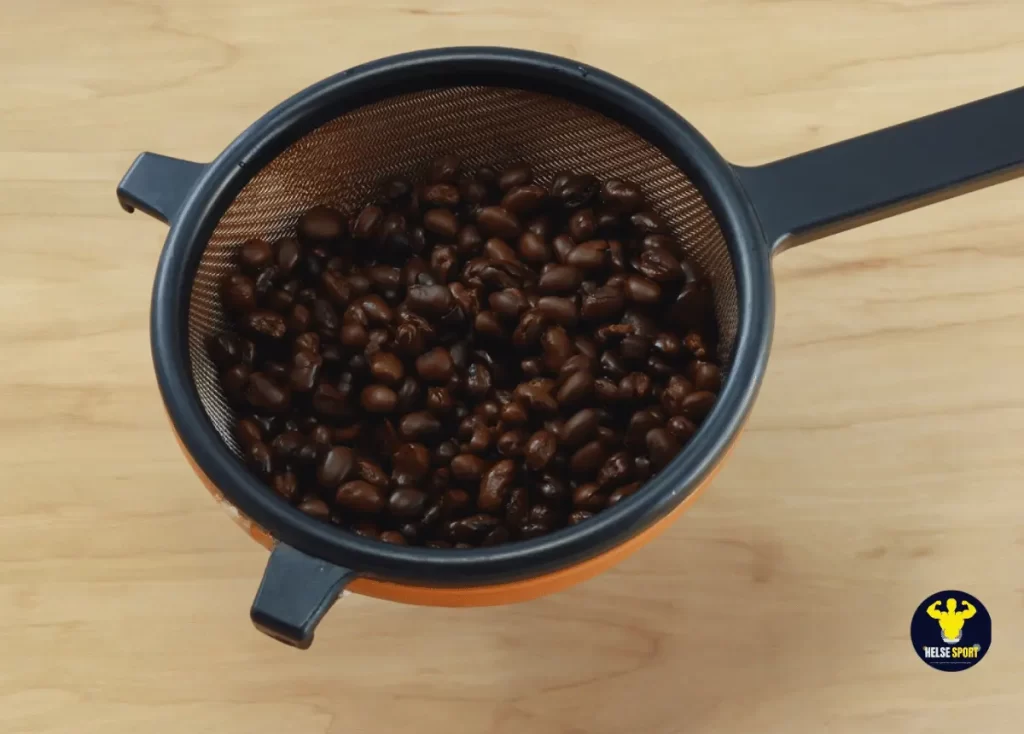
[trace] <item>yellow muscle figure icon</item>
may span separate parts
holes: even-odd
[[[963,600],[964,610],[957,611],[957,601],[953,598],[947,598],[946,603],[946,611],[940,611],[941,600],[936,601],[928,607],[927,614],[938,621],[943,639],[946,643],[952,644],[960,641],[965,620],[972,618],[976,613],[976,608],[969,602]]]

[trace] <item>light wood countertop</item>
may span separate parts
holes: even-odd
[[[420,609],[348,596],[328,616],[311,651],[298,653],[257,634],[246,616],[267,556],[213,504],[175,445],[153,378],[148,341],[149,292],[165,229],[143,215],[125,216],[114,198],[114,185],[140,150],[208,161],[248,124],[288,95],[340,69],[389,53],[450,43],[523,46],[574,57],[627,78],[679,110],[735,163],[764,162],[1024,84],[1024,4],[1016,0],[773,0],[496,2],[192,0],[134,2],[49,0],[0,6],[0,334],[3,345],[0,378],[0,731],[8,734],[453,732],[615,734],[795,732],[1010,733],[1024,717],[1024,449],[1024,181],[1009,183],[793,250],[775,261],[778,307],[773,356],[752,420],[724,470],[696,506],[661,538],[609,573],[567,592],[523,605],[471,610]],[[928,594],[959,587],[982,599],[994,618],[993,648],[977,668],[951,676],[928,669],[907,639],[911,613]]]

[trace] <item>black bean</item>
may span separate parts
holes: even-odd
[[[482,208],[477,216],[477,225],[488,236],[501,238],[507,240],[516,240],[521,233],[521,227],[519,221],[515,215],[503,207],[499,206],[490,206]]]

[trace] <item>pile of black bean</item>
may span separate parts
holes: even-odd
[[[250,466],[279,496],[312,516],[387,543],[466,548],[531,538],[580,522],[632,495],[685,445],[713,406],[721,385],[711,287],[634,183],[577,173],[558,173],[547,187],[535,182],[529,165],[463,170],[457,157],[435,160],[419,185],[404,177],[385,181],[376,200],[351,217],[322,205],[301,215],[293,238],[247,241],[238,252],[238,269],[223,282],[223,302],[233,329],[214,336],[209,347],[228,400],[240,415],[235,432]]]

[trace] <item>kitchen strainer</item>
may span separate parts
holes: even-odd
[[[341,73],[303,91],[262,117],[208,166],[146,153],[137,159],[117,189],[122,205],[129,211],[137,207],[171,224],[155,283],[152,308],[153,355],[161,392],[180,442],[200,476],[252,534],[275,549],[251,614],[260,628],[301,647],[342,588],[401,601],[458,605],[505,602],[535,596],[595,574],[645,541],[682,510],[717,467],[743,424],[761,381],[774,320],[770,255],[792,245],[1024,173],[1024,88],[758,168],[732,167],[681,117],[639,89],[598,70],[565,59],[518,50],[469,48],[426,51],[392,57]],[[454,152],[470,165],[528,161],[543,183],[561,169],[634,180],[712,280],[726,381],[714,410],[685,449],[637,494],[582,524],[535,540],[458,552],[392,546],[355,536],[309,518],[279,499],[244,467],[231,427],[233,417],[205,348],[207,337],[225,327],[218,287],[234,266],[236,249],[250,237],[272,240],[292,232],[299,214],[319,203],[352,213],[369,199],[386,176],[424,169],[431,158]]]

